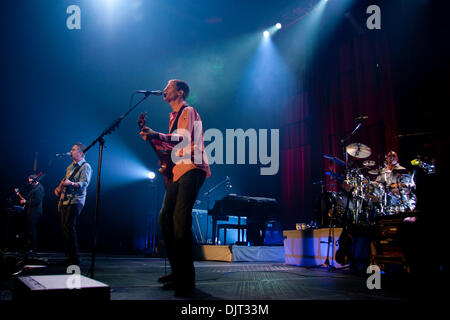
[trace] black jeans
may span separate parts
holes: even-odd
[[[65,205],[61,206],[61,230],[63,235],[65,254],[69,262],[73,264],[79,264],[79,250],[77,238],[76,223],[77,219],[81,212],[83,208],[83,204],[78,203],[76,204]]]
[[[28,211],[27,214],[27,249],[30,250],[37,251],[38,233],[37,227],[38,225],[38,221],[42,213],[38,212],[32,212]]]
[[[195,272],[193,260],[192,210],[199,191],[205,179],[206,173],[199,169],[194,169],[186,173],[175,182],[170,179],[167,184],[163,205],[159,215],[159,223],[165,243],[168,257],[174,277],[176,287],[191,287],[195,285]]]

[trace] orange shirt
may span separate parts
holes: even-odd
[[[206,177],[210,177],[211,173],[205,149],[203,135],[202,121],[197,111],[192,106],[188,106],[183,109],[178,121],[177,127],[177,131],[171,134],[166,134],[158,133],[158,137],[156,139],[160,141],[160,144],[164,149],[172,151],[175,147],[175,154],[182,159],[176,161],[172,170],[173,176],[173,181],[176,181],[187,172],[194,169],[199,169],[206,172]],[[170,132],[177,116],[179,112],[172,112],[169,116],[169,132]],[[188,139],[188,144],[183,148],[176,147],[184,138]],[[184,133],[185,138],[182,137]]]

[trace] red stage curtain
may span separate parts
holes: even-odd
[[[336,184],[324,174],[331,169],[338,172],[343,172],[343,168],[334,164],[323,158],[323,154],[333,155],[345,161],[340,140],[348,136],[358,123],[354,119],[360,116],[368,116],[358,131],[344,145],[355,142],[363,143],[372,149],[372,155],[368,158],[382,165],[387,150],[396,150],[398,146],[397,135],[397,119],[392,82],[388,43],[384,36],[380,34],[375,36],[359,35],[343,40],[314,60],[299,83],[298,94],[289,101],[285,107],[285,119],[281,131],[281,167],[283,215],[286,228],[294,228],[296,222],[309,222],[314,216],[314,200],[320,189],[312,183],[325,178],[328,190],[337,190],[328,184]],[[352,161],[351,165],[358,166],[362,161]]]

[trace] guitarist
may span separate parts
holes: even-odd
[[[36,252],[37,248],[37,240],[38,236],[37,227],[38,221],[43,211],[43,200],[45,193],[43,185],[36,179],[38,175],[32,174],[28,176],[28,181],[31,186],[31,189],[26,197],[21,197],[19,193],[18,194],[21,198],[20,202],[24,207],[26,211],[27,223],[27,248],[28,254],[32,254]]]
[[[86,190],[90,182],[92,170],[90,165],[85,160],[84,150],[87,148],[83,143],[75,143],[70,152],[73,161],[66,169],[66,175],[59,185],[54,191],[55,195],[59,198],[58,208],[61,214],[61,230],[63,235],[65,251],[68,265],[77,265],[80,263],[79,252],[76,229],[76,221],[84,206],[86,198]]]
[[[159,224],[166,247],[168,257],[171,267],[172,273],[157,280],[164,283],[163,289],[170,290],[175,289],[175,296],[190,296],[195,287],[195,271],[193,261],[192,210],[199,191],[206,177],[212,176],[205,151],[202,126],[200,117],[197,111],[186,103],[190,88],[185,81],[175,79],[169,80],[164,90],[163,100],[169,103],[173,111],[169,117],[169,134],[159,133],[145,126],[140,133],[143,140],[147,140],[164,148],[171,153],[171,159],[184,158],[168,165],[169,170],[165,172],[166,178],[166,191],[162,208],[159,214]],[[180,149],[175,146],[185,139],[190,142],[185,148]],[[179,132],[183,132],[183,136],[176,133],[177,128]]]

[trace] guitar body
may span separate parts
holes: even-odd
[[[56,197],[60,197],[62,191],[63,185],[62,185],[65,180],[66,179],[63,179],[58,186],[54,189],[54,193]]]
[[[154,139],[149,139],[148,141],[154,150],[159,159],[159,164],[158,162],[159,167],[158,172],[164,176],[165,185],[167,185],[168,180],[172,174],[173,163],[171,160],[171,151],[165,149],[162,145],[157,142],[160,142]],[[138,119],[138,126],[140,130],[143,130],[146,125],[146,113],[141,113]]]
[[[335,255],[335,259],[339,264],[344,265],[348,264],[351,261],[352,257],[352,240],[353,240],[351,235],[348,231],[346,227],[344,229],[340,236],[338,241],[339,247]]]

